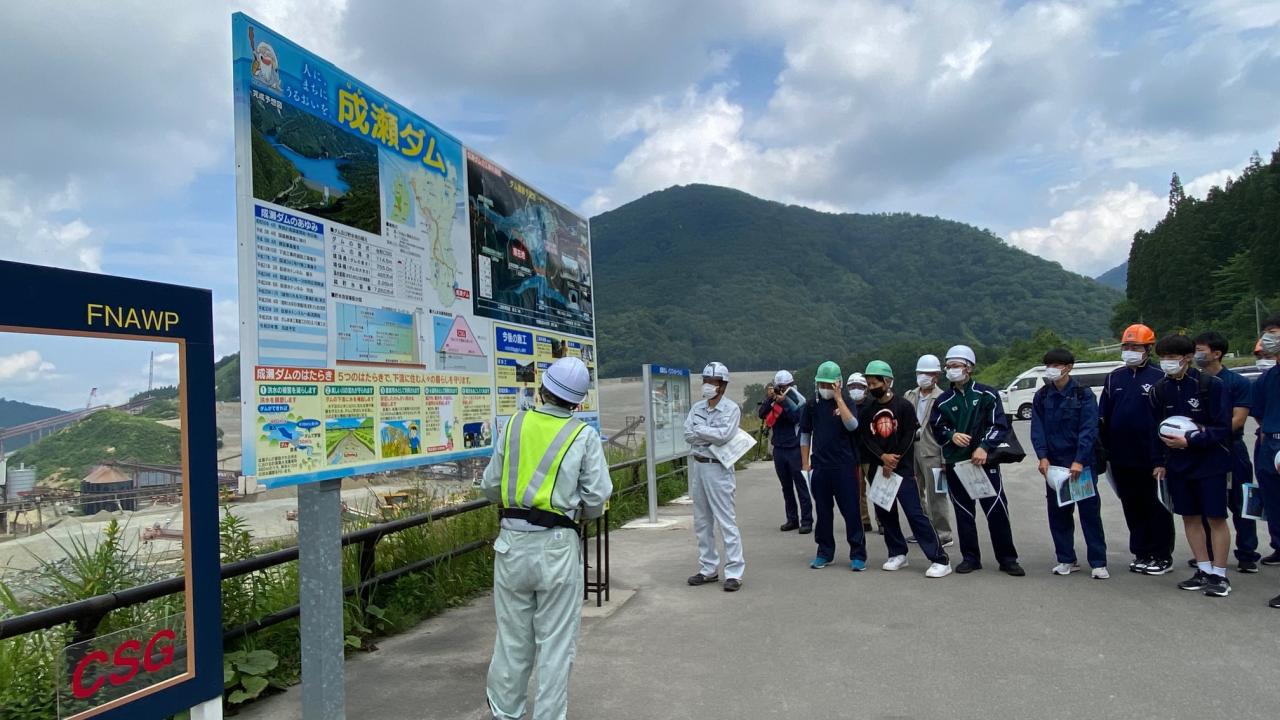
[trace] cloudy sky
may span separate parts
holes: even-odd
[[[230,13],[240,9],[380,89],[584,213],[594,214],[674,184],[705,182],[734,186],[760,196],[832,211],[909,211],[955,219],[991,229],[1013,244],[1093,276],[1124,260],[1131,233],[1164,215],[1169,174],[1176,169],[1195,195],[1237,173],[1255,148],[1267,158],[1280,140],[1280,3],[1270,0],[950,2],[685,1],[432,2],[266,0],[233,5],[216,2],[115,2],[6,3],[0,13],[0,59],[6,69],[6,108],[0,119],[0,257],[208,287],[216,293],[219,354],[236,350],[233,138],[231,132]],[[0,396],[75,407],[94,384],[116,400],[145,383],[148,352],[104,353],[90,364],[81,355],[17,338],[0,337]]]

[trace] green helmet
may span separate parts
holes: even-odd
[[[832,384],[840,382],[842,375],[841,369],[834,361],[826,361],[819,366],[816,376],[816,382],[821,383],[830,383]]]
[[[889,364],[881,360],[873,360],[867,366],[864,375],[869,376],[877,376],[887,378],[893,378],[893,372]]]

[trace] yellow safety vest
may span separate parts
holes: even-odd
[[[520,412],[509,420],[506,433],[501,483],[502,508],[542,509],[563,516],[565,512],[552,506],[552,497],[563,459],[572,443],[587,425],[574,417],[564,418],[534,410]],[[516,477],[512,482],[513,469]]]

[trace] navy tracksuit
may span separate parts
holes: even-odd
[[[1052,466],[1067,467],[1079,462],[1085,469],[1092,467],[1098,426],[1098,407],[1092,391],[1071,379],[1063,390],[1049,382],[1034,395],[1030,435],[1036,456],[1042,460],[1047,459]],[[1059,508],[1055,491],[1046,482],[1046,500],[1049,524],[1058,563],[1075,563],[1073,508],[1078,507],[1090,568],[1106,567],[1106,545],[1100,510],[1101,502],[1099,494]]]
[[[860,517],[857,483],[856,417],[854,430],[848,430],[835,412],[837,406],[834,400],[815,398],[806,403],[802,412],[800,431],[803,436],[808,436],[810,445],[811,487],[816,519],[814,532],[818,556],[828,561],[834,560],[835,549],[834,528],[834,510],[837,505],[844,520],[851,560],[866,560],[865,536]],[[854,404],[846,389],[841,388],[847,406],[852,409]]]
[[[1106,380],[1099,405],[1100,420],[1099,438],[1108,455],[1109,471],[1114,479],[1130,536],[1129,550],[1136,559],[1171,561],[1175,540],[1173,516],[1159,500],[1156,483],[1152,474],[1157,462],[1153,440],[1157,434],[1157,422],[1152,414],[1149,393],[1165,373],[1148,363],[1136,368],[1122,367],[1112,372]]]
[[[1250,413],[1259,423],[1258,439],[1255,448],[1256,475],[1267,515],[1271,547],[1280,553],[1280,475],[1275,468],[1275,458],[1280,449],[1280,366],[1269,370],[1254,382]]]
[[[783,492],[785,512],[788,523],[798,522],[801,526],[811,526],[813,522],[812,503],[808,487],[802,472],[799,435],[798,431],[803,404],[789,408],[784,405],[772,428],[773,464]],[[761,419],[765,419],[775,406],[774,401],[766,399],[760,406],[758,414]]]
[[[1262,558],[1257,550],[1259,545],[1256,521],[1243,516],[1243,485],[1251,481],[1254,475],[1242,429],[1233,432],[1230,445],[1231,463],[1231,479],[1228,492],[1228,503],[1235,533],[1235,557],[1242,562],[1256,562]],[[1230,369],[1222,368],[1217,376],[1224,384],[1233,408],[1251,408],[1253,383]]]

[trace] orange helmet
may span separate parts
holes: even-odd
[[[1121,344],[1130,344],[1153,345],[1156,341],[1155,333],[1147,326],[1142,324],[1133,324],[1126,328],[1122,335]]]

